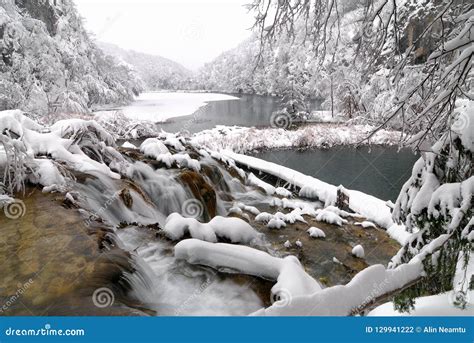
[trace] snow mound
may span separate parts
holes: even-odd
[[[353,255],[358,258],[363,258],[365,257],[365,253],[364,248],[360,245],[356,245],[352,250],[352,255]]]
[[[273,218],[268,222],[267,227],[270,229],[282,229],[280,228],[286,227],[286,223],[283,220],[279,219]]]
[[[140,150],[145,156],[153,158],[158,159],[161,155],[170,153],[168,149],[162,141],[156,138],[147,138],[140,146]]]
[[[178,213],[173,213],[168,216],[163,230],[167,237],[173,240],[179,240],[187,234],[196,239],[211,242],[217,242],[218,237],[227,239],[234,243],[243,243],[248,244],[260,237],[261,235],[243,220],[236,218],[226,218],[218,216],[213,218],[209,223],[205,224],[200,222],[193,218],[186,218]]]
[[[312,227],[306,231],[309,233],[310,237],[315,238],[325,238],[326,236],[326,235],[323,230],[320,229],[315,227]]]
[[[121,147],[126,148],[133,149],[137,149],[137,147],[133,144],[127,141],[121,145],[123,146]]]
[[[321,210],[316,210],[317,214],[316,219],[317,221],[326,222],[326,223],[335,225],[340,226],[347,223],[347,220],[346,220],[342,218],[337,214],[332,211],[325,209]]]

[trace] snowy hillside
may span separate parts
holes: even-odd
[[[164,57],[142,53],[131,50],[126,50],[110,43],[99,42],[98,45],[105,53],[120,59],[132,66],[144,82],[146,89],[151,91],[164,89],[169,90],[183,89],[187,88],[193,73],[181,65]]]

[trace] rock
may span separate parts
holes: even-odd
[[[203,216],[204,221],[208,221],[215,217],[217,213],[217,209],[216,194],[213,188],[204,178],[201,174],[191,170],[187,170],[179,173],[179,178],[182,183],[189,187],[194,197],[200,201],[204,205]]]
[[[119,195],[126,207],[130,209],[133,205],[133,199],[128,188],[125,188],[120,191]]]

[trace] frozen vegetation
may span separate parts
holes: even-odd
[[[210,148],[214,150],[226,149],[241,153],[245,153],[258,150],[273,149],[312,148],[327,148],[336,146],[362,144],[394,145],[399,143],[401,137],[400,132],[384,130],[378,131],[370,140],[366,140],[367,136],[374,130],[374,127],[369,125],[361,125],[331,124],[329,125],[308,125],[295,130],[286,130],[282,128],[262,128],[262,129],[243,127],[232,127],[218,126],[213,129],[200,132],[194,135],[192,140],[196,143]]]

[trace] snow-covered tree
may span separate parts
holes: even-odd
[[[383,0],[362,2],[354,1],[345,7],[340,0],[294,0],[290,1],[256,0],[248,7],[256,13],[255,27],[260,31],[261,51],[278,43],[279,37],[293,37],[294,44],[303,45],[310,40],[312,55],[318,61],[313,76],[331,66],[336,70],[329,74],[333,88],[338,109],[349,114],[377,120],[379,129],[391,124],[402,131],[401,144],[409,145],[422,152],[423,156],[414,166],[413,175],[403,188],[394,211],[394,218],[413,230],[413,236],[392,261],[394,267],[407,262],[431,242],[442,242],[435,252],[423,261],[426,274],[413,284],[404,287],[396,302],[401,309],[409,309],[414,297],[453,290],[457,292],[455,302],[462,307],[465,303],[467,289],[472,286],[472,271],[467,268],[473,251],[473,221],[472,216],[474,185],[472,151],[473,153],[474,111],[473,103],[474,13],[474,4],[461,1],[400,2]],[[294,28],[305,22],[303,34]]]
[[[83,27],[82,22],[72,1],[66,0],[60,3],[36,0],[28,1],[5,0],[0,6],[0,91],[0,109],[20,108],[24,110],[42,114],[64,112],[87,113],[92,105],[111,103],[118,104],[128,102],[142,89],[140,81],[129,67],[119,63],[114,59],[105,57],[101,50],[91,41]]]

